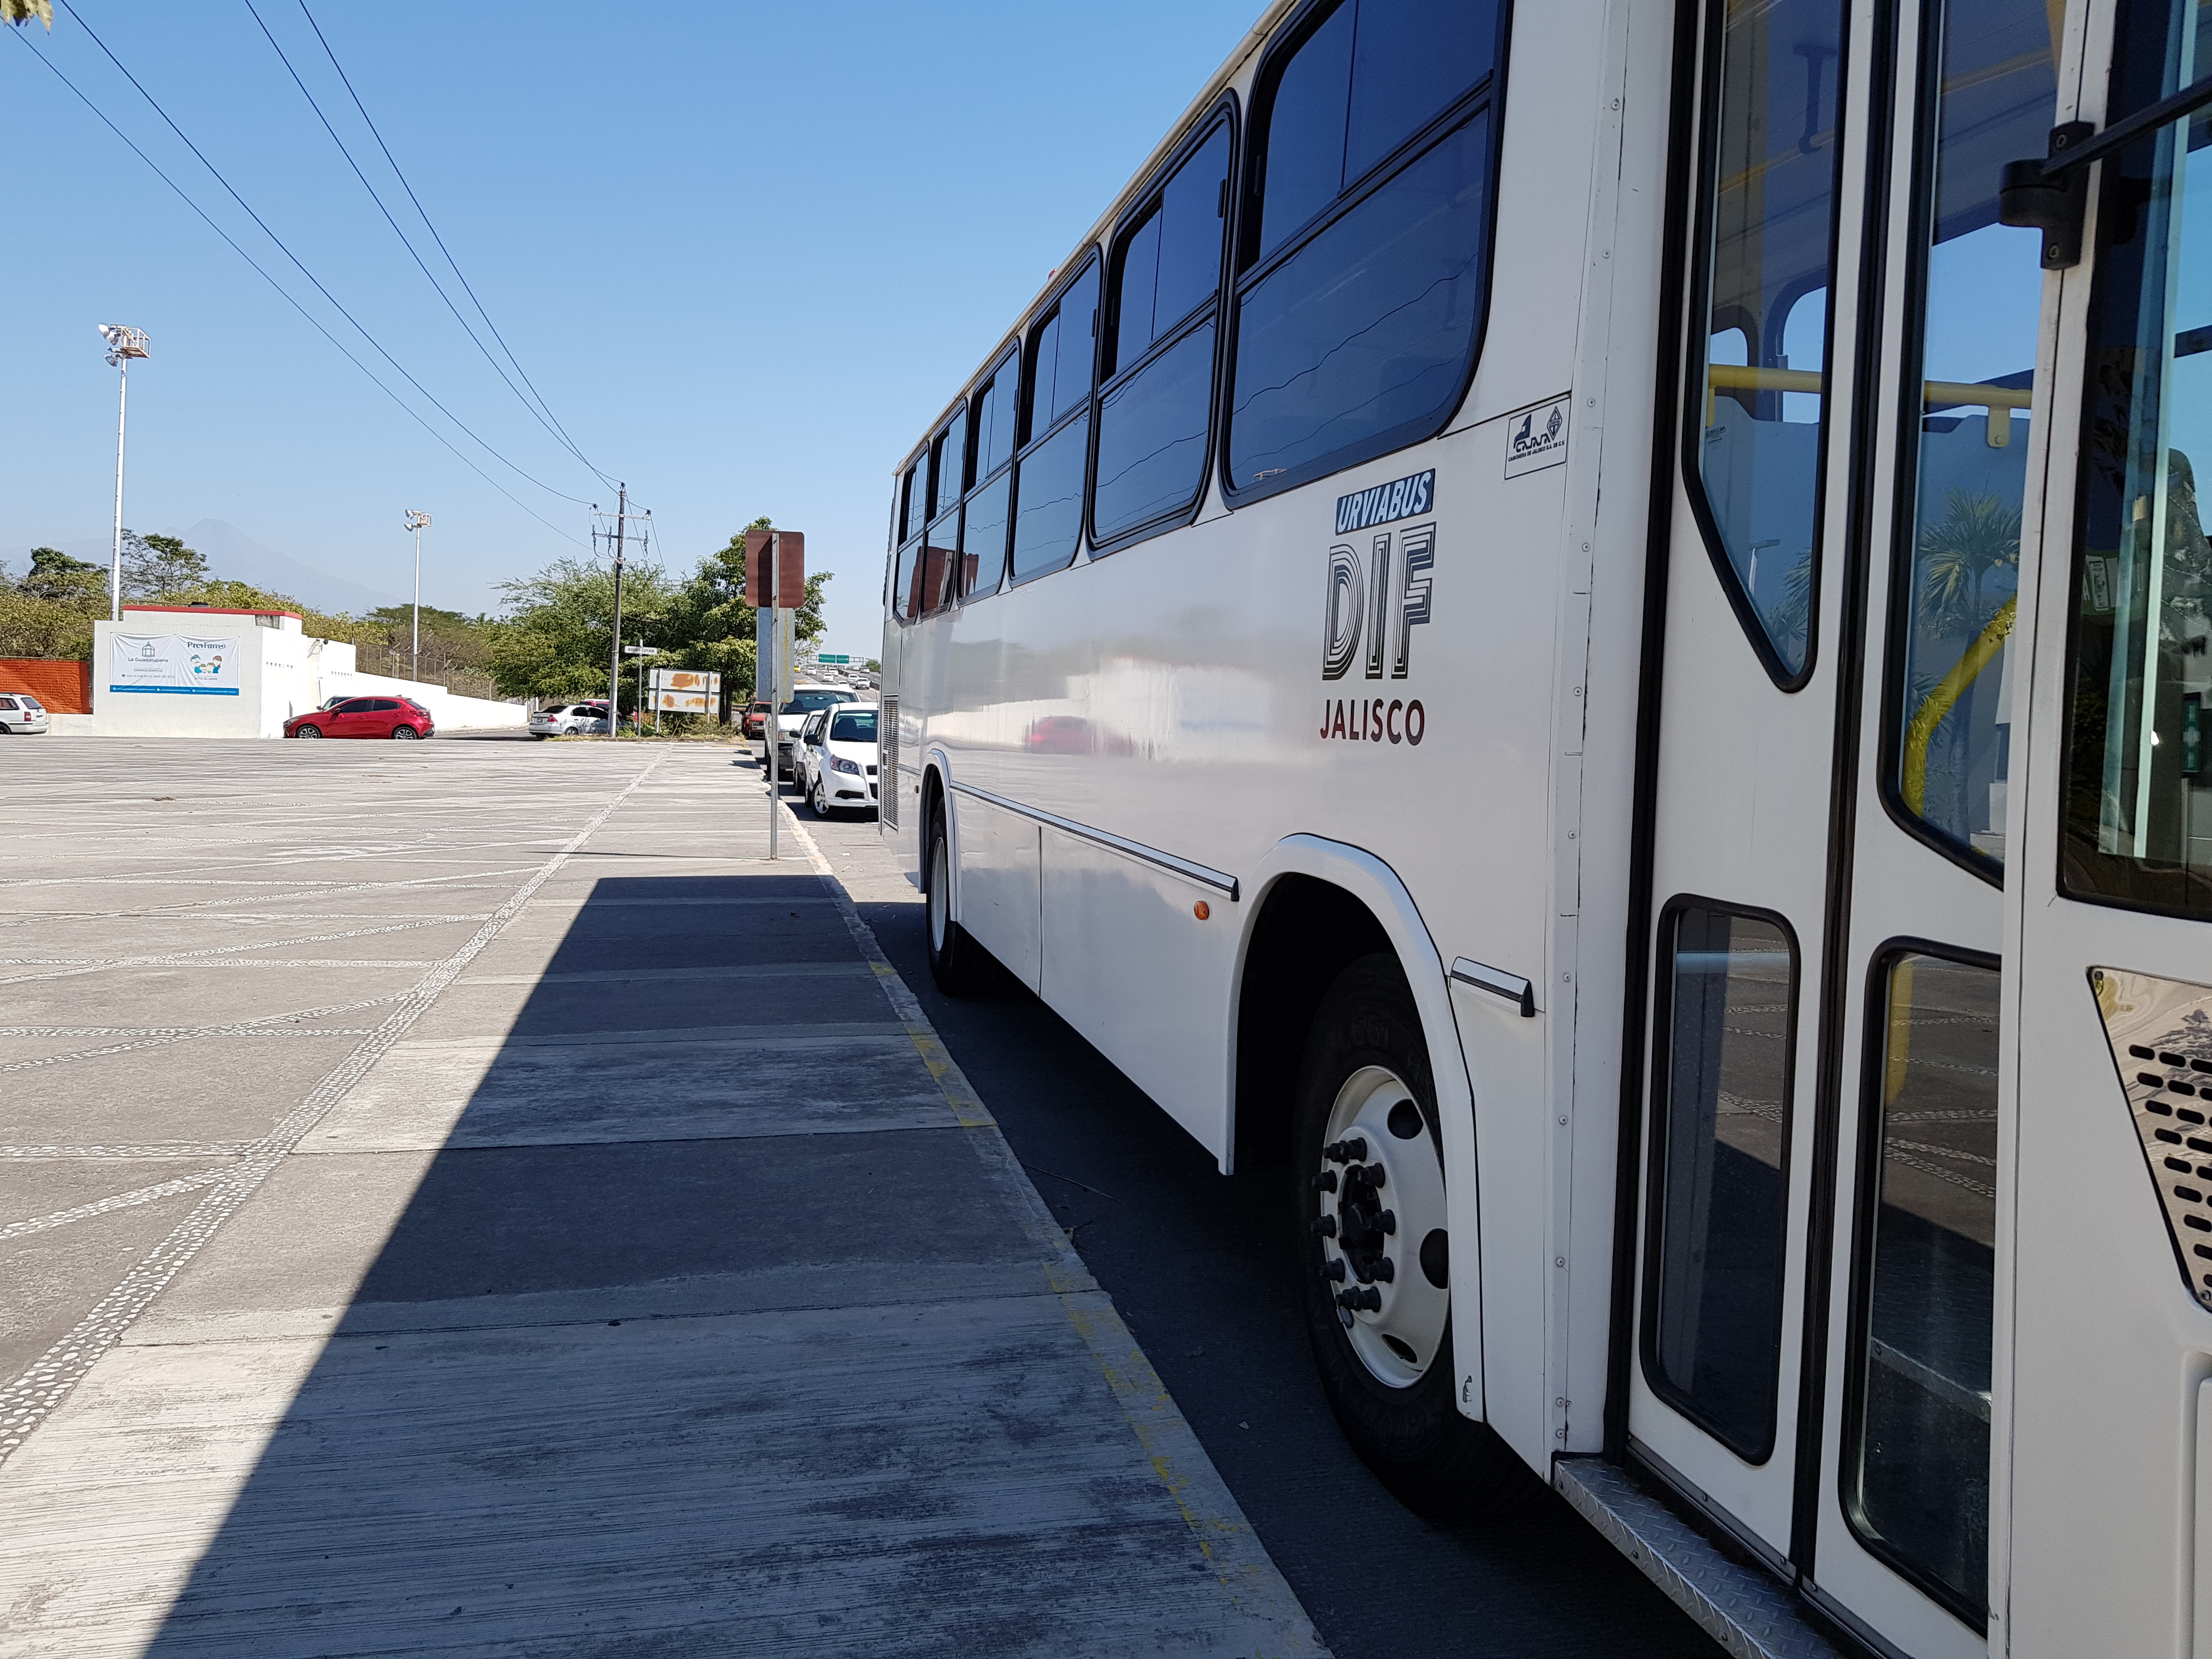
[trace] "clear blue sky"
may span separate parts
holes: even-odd
[[[891,469],[1255,18],[1261,0],[1117,0],[1112,4],[434,4],[307,0],[401,167],[517,358],[586,455],[654,512],[665,563],[681,571],[759,513],[808,532],[811,565],[832,570],[830,647],[873,654]],[[152,532],[216,518],[303,562],[403,596],[410,578],[402,508],[428,509],[424,602],[471,611],[496,605],[495,583],[581,550],[507,501],[400,411],[229,249],[15,40],[0,40],[0,139],[9,161],[8,312],[0,351],[8,441],[0,453],[0,552],[107,535],[112,507],[115,384],[95,325],[122,321],[151,334],[154,359],[132,369],[126,523]],[[557,445],[492,373],[356,180],[242,1],[72,0],[82,18],[316,276],[428,390],[515,464],[565,494],[611,506],[612,492]],[[364,361],[530,508],[580,541],[588,509],[520,480],[453,429],[342,322],[58,4],[54,30],[22,33]],[[298,0],[253,0],[319,103],[465,307],[311,32]]]

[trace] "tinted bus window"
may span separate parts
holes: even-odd
[[[1893,662],[1899,703],[1891,784],[1907,809],[1946,842],[2001,861],[2005,854],[2012,631],[2029,438],[2029,404],[2043,287],[2039,233],[1996,223],[1998,177],[2005,160],[2037,154],[2057,116],[2051,15],[2039,0],[1953,0],[1938,13],[1938,70],[1927,115],[1936,181],[1919,237],[1924,263],[1921,383],[1911,389],[1905,420],[1918,427],[1909,584]]]
[[[904,543],[918,532],[927,515],[927,458],[915,462],[906,472],[902,485],[902,507],[898,539]]]
[[[1016,521],[1012,556],[1012,580],[1018,584],[1068,565],[1076,555],[1080,538],[1089,421],[1086,414],[1070,420],[1052,436],[1024,456],[1018,468]]]
[[[941,512],[957,501],[965,485],[963,472],[967,427],[964,409],[940,433],[933,446],[933,512]]]
[[[1007,549],[1008,513],[1013,474],[1002,471],[995,479],[978,489],[966,504],[959,593],[964,598],[995,592],[1004,573]]]
[[[1094,262],[1062,296],[1052,313],[1033,335],[1030,359],[1030,434],[1033,438],[1042,435],[1055,419],[1078,405],[1091,392],[1099,285],[1097,264]]]
[[[1808,662],[1819,505],[1819,464],[1826,415],[1826,307],[1833,264],[1831,208],[1838,163],[1837,91],[1843,0],[1777,0],[1716,13],[1720,63],[1710,85],[1713,141],[1707,160],[1706,346],[1693,362],[1702,417],[1690,435],[1695,476],[1723,565],[1753,616],[1771,671],[1785,682],[1798,679]]]
[[[1219,281],[1230,136],[1224,123],[1180,167],[1134,232],[1127,234],[1118,256],[1115,335],[1107,355],[1107,372],[1136,362],[1150,346],[1216,294]]]
[[[1014,370],[1014,360],[1010,358],[1000,364],[988,384],[974,396],[975,465],[973,476],[978,482],[988,479],[1011,458],[1014,448],[1014,404],[1018,377]]]
[[[1216,331],[1210,321],[1199,325],[1107,393],[1099,404],[1099,439],[1093,509],[1093,532],[1103,541],[1190,506],[1203,483]]]
[[[1333,459],[1376,453],[1419,436],[1443,418],[1456,398],[1483,307],[1487,244],[1488,116],[1479,114],[1315,236],[1240,295],[1231,408],[1228,465],[1233,486],[1250,486],[1298,468],[1312,471]]]
[[[920,588],[921,614],[931,614],[945,607],[953,597],[953,582],[958,569],[959,554],[960,512],[957,507],[931,525],[924,538]]]

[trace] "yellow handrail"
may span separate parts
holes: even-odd
[[[1936,728],[1970,685],[2000,649],[2015,622],[2017,597],[2008,599],[1947,674],[1933,687],[1907,725],[1905,739],[1901,786],[1906,805],[1917,817],[1923,816],[1928,749]]]
[[[1984,407],[1988,414],[1987,440],[1990,447],[2008,447],[2010,433],[2008,411],[2032,408],[2032,389],[1936,380],[1923,381],[1923,404],[1929,406],[1969,405]],[[1715,393],[1721,390],[1820,394],[1826,387],[1822,372],[1751,365],[1711,364],[1708,366],[1707,426],[1712,425],[1715,415]]]

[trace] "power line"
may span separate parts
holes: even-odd
[[[171,177],[127,136],[66,75],[18,30],[15,37],[69,89],[220,237],[313,326],[412,419],[504,497],[556,534],[580,546],[586,544],[535,512],[475,464],[355,356],[196,203]]]
[[[477,348],[529,412],[586,468],[597,471],[561,431],[522,392],[477,334],[385,204],[314,96],[251,0],[245,0],[246,6],[315,114],[383,216]]]
[[[431,404],[493,458],[532,484],[564,500],[585,505],[584,498],[574,496],[544,483],[516,465],[471,429],[434,396],[349,313],[252,209],[76,12],[68,0],[58,0],[61,5],[165,123],[259,228],[371,346]]]
[[[565,430],[511,350],[454,259],[399,167],[304,0],[298,0],[302,11],[357,109],[445,258],[489,330],[560,436],[579,459],[605,483],[615,481],[587,459]]]

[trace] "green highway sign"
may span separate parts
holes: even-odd
[[[819,653],[815,659],[820,664],[830,665],[849,665],[854,661],[854,658],[848,654]]]

